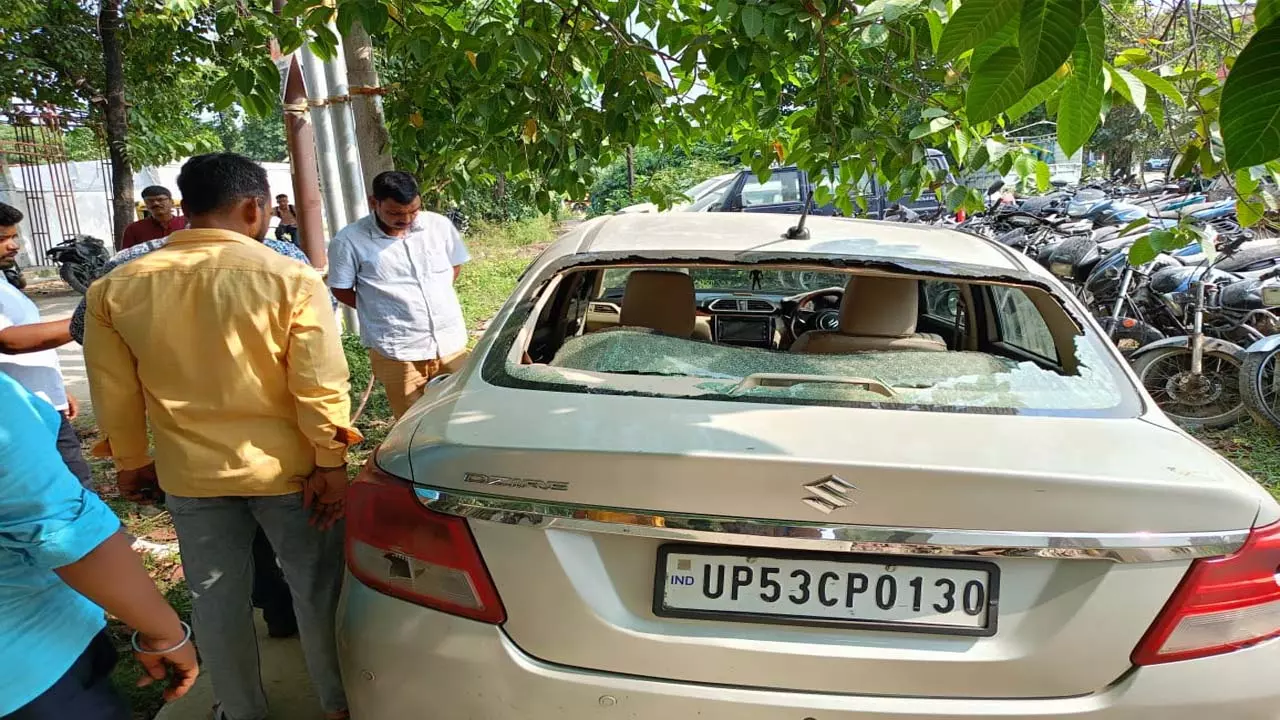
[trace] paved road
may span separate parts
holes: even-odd
[[[82,345],[73,342],[57,350],[68,391],[80,402],[82,412],[90,412],[92,408],[83,357]],[[39,308],[43,320],[53,320],[69,318],[79,302],[82,296],[68,289],[49,293],[35,292],[30,295]]]

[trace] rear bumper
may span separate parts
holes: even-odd
[[[500,628],[443,614],[377,593],[348,575],[338,619],[338,639],[344,680],[352,715],[361,720],[567,720],[611,717],[662,720],[697,717],[707,720],[777,720],[781,718],[814,718],[818,720],[925,720],[1002,718],[1097,720],[1201,720],[1212,717],[1269,720],[1280,717],[1280,685],[1274,681],[1273,669],[1280,665],[1280,642],[1275,641],[1224,656],[1139,669],[1106,691],[1083,697],[1049,699],[973,700],[831,695],[713,686],[639,678],[561,667],[529,657],[512,643]]]

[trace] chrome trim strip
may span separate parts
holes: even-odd
[[[503,524],[734,546],[858,553],[984,557],[1028,557],[1137,563],[1183,560],[1231,554],[1243,545],[1250,530],[1176,533],[1050,533],[912,528],[825,524],[745,518],[650,513],[633,510],[541,501],[418,486],[414,489],[421,504],[434,511],[467,519]]]

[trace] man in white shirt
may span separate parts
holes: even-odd
[[[71,342],[70,320],[42,322],[37,306],[6,279],[0,277],[0,372],[6,373],[34,395],[50,403],[63,416],[56,444],[68,467],[86,488],[91,486],[91,471],[83,457],[79,437],[70,422],[76,416],[78,409],[74,398],[67,394],[55,348]],[[14,207],[0,202],[0,269],[14,267],[19,249],[17,227],[24,215]]]
[[[422,211],[417,181],[407,172],[389,171],[374,177],[370,202],[372,213],[341,230],[330,244],[328,282],[336,299],[357,310],[362,344],[368,349],[374,376],[384,385],[393,414],[398,418],[423,394],[427,382],[434,376],[455,370],[465,358],[468,333],[453,283],[470,256],[454,225],[442,215]]]

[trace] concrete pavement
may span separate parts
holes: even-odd
[[[270,707],[269,720],[320,720],[324,717],[307,675],[299,641],[295,638],[287,639],[270,639],[260,612],[254,612],[259,642],[259,654],[263,688],[267,696]],[[210,720],[212,716],[213,696],[212,685],[207,675],[201,675],[192,689],[186,696],[163,707],[154,720]]]

